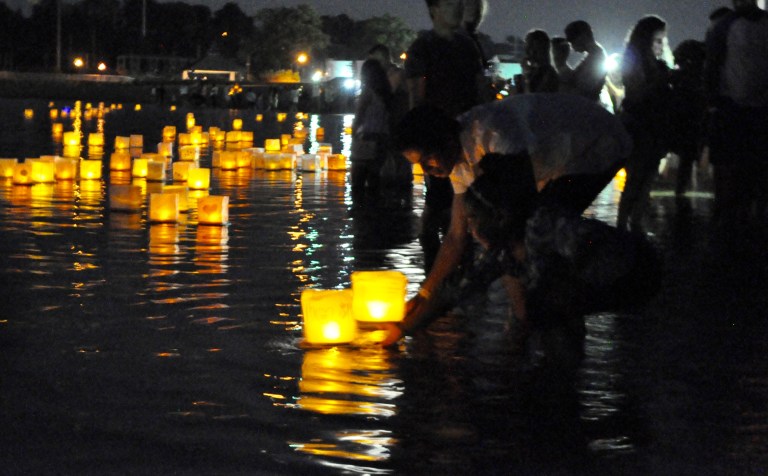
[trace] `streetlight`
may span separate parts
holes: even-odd
[[[73,61],[73,65],[78,69],[82,68],[85,64],[83,58],[78,56],[79,57],[75,57]]]
[[[103,72],[107,70],[107,65],[103,62],[99,62],[97,66],[97,70],[101,72]]]
[[[308,62],[309,58],[307,54],[302,52],[297,55],[297,56],[296,60],[298,64],[302,66],[306,64]]]

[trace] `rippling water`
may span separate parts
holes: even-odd
[[[662,181],[655,194],[651,234],[666,256],[665,288],[644,313],[588,315],[583,360],[565,354],[563,361],[577,370],[553,367],[538,371],[511,350],[504,336],[502,312],[492,306],[440,319],[424,334],[391,352],[370,344],[324,348],[302,347],[299,293],[308,286],[325,289],[349,287],[352,270],[397,269],[407,274],[411,294],[423,278],[417,228],[424,187],[417,181],[410,193],[360,208],[352,205],[344,172],[301,173],[241,169],[214,172],[210,193],[230,196],[229,226],[199,226],[194,208],[176,225],[150,225],[145,213],[111,213],[107,201],[112,183],[132,180],[115,174],[102,179],[29,186],[0,182],[0,268],[3,278],[0,342],[2,354],[0,461],[6,474],[408,474],[764,474],[768,460],[768,387],[765,254],[736,252],[711,237],[707,224],[712,198],[703,180],[680,209]],[[20,158],[59,153],[62,146],[52,138],[48,103],[4,100],[0,102],[0,156]],[[186,112],[146,107],[138,112],[128,105],[82,122],[83,131],[103,129],[109,145],[115,135],[144,134],[145,151],[159,141],[163,125],[183,126]],[[197,124],[226,128],[239,116],[258,141],[291,131],[297,120],[276,121],[273,113],[257,123],[252,112],[196,110]],[[321,126],[337,152],[349,147],[348,116],[310,116],[301,121],[312,132]],[[589,211],[608,222],[615,219],[618,192],[612,184]],[[34,109],[34,118],[24,119],[24,109]],[[205,150],[201,162],[210,164],[210,150]],[[143,183],[146,194],[160,185]]]

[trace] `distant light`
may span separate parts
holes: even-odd
[[[308,60],[309,59],[307,54],[302,52],[303,53],[299,53],[297,57],[297,62],[300,64],[306,64]]]
[[[76,57],[73,61],[73,65],[78,68],[79,68],[83,67],[85,63],[82,57]]]
[[[355,89],[357,82],[356,80],[351,78],[347,78],[343,83],[345,88],[348,89]]]
[[[107,67],[107,66],[104,62],[100,62],[97,67],[98,71],[102,71],[100,72],[106,71]]]
[[[313,81],[318,82],[322,79],[323,75],[323,72],[318,70],[313,73],[312,78]]]
[[[228,37],[228,32],[225,31],[221,33],[221,37]]]
[[[607,73],[611,73],[617,71],[620,66],[620,54],[615,53],[608,56],[605,60],[604,64],[604,68]]]
[[[400,59],[404,61],[407,59],[407,54],[406,52],[402,52],[400,56]]]

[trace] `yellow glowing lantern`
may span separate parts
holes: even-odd
[[[55,164],[53,161],[43,160],[35,160],[31,161],[31,170],[33,181],[37,183],[50,183],[55,182]]]
[[[240,140],[242,143],[246,143],[252,145],[254,140],[254,136],[252,131],[240,131]]]
[[[301,293],[301,303],[303,318],[303,331],[306,342],[310,344],[343,344],[353,341],[357,332],[357,325],[352,313],[353,291],[348,289],[340,290],[322,290],[308,289]]]
[[[205,190],[209,188],[210,180],[210,168],[190,168],[188,172],[188,185],[190,189],[195,190]]]
[[[116,136],[114,142],[114,149],[117,150],[128,149],[130,146],[130,137],[118,136]]]
[[[172,112],[177,110],[177,106],[175,105],[171,105],[169,108],[170,111]]]
[[[63,133],[63,146],[78,147],[81,145],[80,131],[68,131]]]
[[[116,184],[109,187],[109,205],[111,210],[136,212],[140,210],[142,205],[142,189],[139,185],[125,184]]]
[[[85,159],[80,161],[80,180],[94,180],[101,179],[102,175],[102,162],[98,160],[89,160]]]
[[[52,134],[54,138],[58,138],[63,137],[63,124],[57,122],[52,124]]]
[[[198,199],[197,203],[198,215],[198,223],[205,225],[226,225],[229,219],[229,196],[208,195]]]
[[[407,279],[403,273],[396,271],[357,271],[352,273],[351,279],[353,294],[353,315],[358,321],[373,322],[388,322],[401,321],[405,314],[405,303]]]
[[[280,141],[282,146],[285,146],[289,144],[292,138],[291,134],[281,134]]]
[[[179,219],[179,195],[176,193],[152,193],[150,196],[149,221],[152,223],[176,223]]]
[[[185,185],[166,185],[163,189],[163,193],[176,193],[179,197],[179,202],[178,204],[179,212],[183,213],[189,211],[189,188]]]
[[[239,151],[235,153],[236,155],[236,162],[237,168],[247,168],[251,166],[252,160],[252,154],[247,151]]]
[[[150,160],[147,161],[147,173],[146,177],[147,181],[161,182],[165,181],[166,176],[166,172],[165,161]]]
[[[135,134],[129,136],[129,147],[132,149],[143,149],[143,135]]]
[[[12,178],[14,175],[14,168],[18,163],[18,159],[14,158],[0,158],[0,177],[5,178]]]
[[[292,170],[295,168],[296,158],[296,154],[290,153],[280,153],[280,168],[284,170]]]
[[[200,152],[200,148],[196,146],[187,145],[189,146],[185,146],[179,147],[179,160],[183,161],[187,161],[194,162],[199,160]]]
[[[424,174],[423,170],[420,163],[413,163],[412,166],[412,172],[414,176],[418,175],[419,176],[423,176]]]
[[[239,130],[234,130],[236,131],[228,131],[226,132],[225,141],[229,143],[234,142],[239,142],[240,140],[241,135]]]
[[[174,162],[172,165],[172,176],[174,181],[181,182],[186,182],[188,179],[188,173],[193,164],[192,162]]]
[[[256,148],[253,147],[244,149],[244,152],[247,152],[250,156],[250,166],[255,169],[260,169],[264,168],[263,158],[264,152],[264,148]]]
[[[14,166],[13,173],[13,183],[17,185],[31,185],[35,182],[32,177],[32,163],[22,162],[24,163],[18,163]]]
[[[139,178],[146,178],[148,171],[148,165],[149,159],[145,158],[137,158],[133,160],[132,169],[132,176]]]
[[[58,109],[50,109],[49,114],[50,119],[54,120],[58,119],[59,115],[59,113]]]
[[[325,129],[321,127],[318,127],[316,131],[316,139],[321,140],[325,137]]]
[[[320,170],[320,161],[318,156],[314,154],[305,154],[301,156],[301,170],[304,172],[315,172]]]
[[[104,134],[99,132],[89,133],[88,140],[88,147],[104,147],[105,144],[104,139]]]
[[[188,112],[186,116],[186,126],[188,131],[194,127],[195,127],[196,122],[194,114],[192,112]]]
[[[258,122],[262,122],[263,120],[263,114],[257,114],[255,117],[255,121]]]
[[[273,138],[271,139],[266,139],[265,142],[264,148],[266,152],[277,152],[281,150],[281,143],[280,139]]]
[[[277,114],[276,118],[278,122],[284,122],[287,117],[287,114],[283,112],[281,112]]]
[[[164,126],[162,130],[162,137],[163,141],[167,142],[171,142],[175,141],[177,131],[175,126]]]
[[[191,145],[200,146],[204,143],[202,131],[196,130],[194,130],[189,132],[189,140]]]
[[[124,171],[131,170],[132,163],[132,159],[129,153],[125,151],[116,151],[111,154],[110,159],[110,170],[117,171]]]
[[[157,154],[165,158],[171,158],[173,155],[173,150],[174,142],[165,141],[158,143],[157,150]]]
[[[327,157],[327,164],[326,168],[329,170],[346,170],[347,164],[346,157],[342,154],[332,154]]]
[[[219,158],[219,165],[221,169],[226,170],[233,170],[237,169],[237,152],[231,151],[221,151],[218,156]]]
[[[267,170],[277,170],[281,169],[281,154],[266,153],[262,155],[263,164],[263,168]]]
[[[58,157],[54,159],[55,169],[55,178],[58,180],[73,180],[77,177],[79,161],[68,158]]]
[[[180,147],[192,145],[192,138],[190,133],[179,133],[177,137],[179,146]]]
[[[25,109],[24,112],[24,116],[26,119],[30,119],[34,118],[34,110],[32,109]]]
[[[242,130],[243,122],[244,121],[240,118],[234,118],[232,124],[232,129],[238,131],[238,130]]]
[[[141,104],[135,104],[134,109],[136,111],[141,111],[142,109],[142,108]]]

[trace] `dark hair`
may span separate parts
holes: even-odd
[[[710,21],[714,22],[722,18],[733,11],[730,7],[723,6],[716,9],[710,13],[709,18]]]
[[[554,37],[551,39],[552,55],[553,59],[562,58],[560,59],[566,60],[570,54],[571,46],[569,42],[566,38],[562,37]]]
[[[658,16],[654,15],[647,15],[639,20],[630,31],[628,37],[622,63],[622,74],[632,70],[633,63],[638,63],[646,75],[652,75],[656,67],[656,58],[653,53],[653,37],[656,32],[666,30],[666,22]]]
[[[532,59],[536,61],[539,65],[550,64],[552,63],[551,58],[551,48],[549,35],[543,30],[535,29],[528,32],[525,38],[525,43],[531,46],[534,53]]]
[[[505,246],[510,240],[517,241],[522,240],[525,233],[525,224],[533,211],[536,195],[536,186],[530,157],[526,151],[518,154],[486,154],[479,163],[482,174],[472,183],[464,197],[468,214],[476,219],[477,232],[491,243],[491,246]]]
[[[380,96],[388,104],[392,95],[391,88],[386,71],[379,61],[374,59],[368,59],[362,64],[360,76],[362,87],[370,89]]]
[[[461,125],[440,108],[425,104],[416,107],[407,113],[398,125],[396,132],[395,143],[398,150],[402,151],[410,149],[418,150],[425,154],[436,154],[441,155],[449,150],[450,146],[458,142]]]
[[[369,49],[368,53],[369,55],[373,55],[377,53],[381,53],[385,58],[390,59],[391,57],[390,49],[385,45],[380,43],[378,43]]]
[[[593,34],[591,26],[586,21],[582,20],[577,20],[568,24],[565,28],[564,32],[567,39],[571,42],[575,39],[582,34],[586,34],[589,38],[593,38]]]
[[[705,45],[702,41],[691,39],[682,41],[673,51],[675,63],[681,66],[681,68],[693,68],[697,70],[702,70],[704,65],[706,54],[706,49]]]

